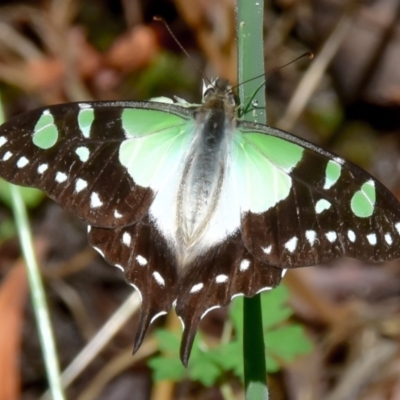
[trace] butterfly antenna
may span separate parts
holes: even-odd
[[[261,77],[265,77],[268,74],[272,74],[270,73],[275,72],[291,64],[296,62],[302,58],[307,57],[311,60],[314,58],[314,54],[311,52],[306,52],[293,60],[281,66],[272,69],[265,73],[252,78],[240,83],[237,85],[231,88],[232,91],[242,85],[249,82],[257,79]],[[265,80],[264,83],[262,84],[265,84]]]
[[[163,17],[159,16],[154,16],[153,19],[154,21],[162,23],[165,28],[179,47],[185,55],[189,58],[192,63],[192,64],[203,76],[203,71],[197,66],[193,59],[188,52],[179,41],[167,23]],[[207,82],[212,86],[213,86],[212,82],[206,77],[204,77]]]

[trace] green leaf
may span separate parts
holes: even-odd
[[[192,353],[187,371],[182,367],[179,357],[180,334],[160,329],[155,334],[160,350],[163,354],[152,358],[148,364],[153,371],[153,380],[160,380],[166,379],[178,381],[186,377],[199,382],[208,387],[213,385],[221,379],[223,375],[230,371],[242,381],[244,376],[242,344],[241,338],[243,334],[242,320],[243,310],[243,298],[236,298],[231,305],[229,313],[237,337],[229,343],[225,343],[210,349],[206,348],[200,333],[197,334],[193,345]],[[288,304],[289,294],[288,289],[282,285],[262,295],[263,317],[263,329],[267,346],[266,352],[267,364],[267,371],[271,373],[279,371],[283,362],[290,362],[298,356],[308,353],[312,350],[312,344],[305,334],[301,325],[292,323],[288,320],[293,313]]]
[[[13,219],[9,218],[6,218],[0,225],[0,242],[2,242],[11,238],[15,236],[17,232],[16,229],[15,224]]]
[[[288,362],[292,361],[298,356],[309,353],[313,347],[312,342],[307,338],[301,325],[291,323],[287,320],[292,316],[293,312],[288,304],[289,296],[288,290],[282,283],[279,287],[263,294],[261,298],[262,308],[263,328],[265,337],[267,364],[267,371],[271,373],[279,371],[282,360]],[[243,298],[236,298],[231,305],[229,314],[234,326],[237,340],[240,342],[243,334],[242,321],[243,310],[242,306]],[[234,365],[234,356],[226,362],[231,362],[229,366],[240,379],[243,375],[243,366],[239,364],[242,363],[241,348],[239,347],[240,356],[236,358],[237,365]]]
[[[309,353],[312,349],[312,344],[304,333],[304,328],[298,324],[290,324],[270,331],[266,333],[266,339],[269,345],[267,351],[269,354],[274,355],[278,358],[288,362],[292,361],[297,356]]]
[[[157,356],[152,358],[148,361],[148,365],[153,371],[153,381],[160,381],[165,380],[180,381],[185,377],[186,373],[185,369],[182,365],[181,361],[177,358],[173,358],[161,356]]]
[[[211,349],[208,352],[209,357],[218,365],[225,371],[235,370],[238,364],[241,365],[243,361],[243,358],[241,344],[238,340],[235,340],[230,342]]]
[[[170,353],[175,354],[173,355],[179,354],[180,339],[178,335],[178,334],[175,333],[164,329],[160,329],[156,331],[155,331],[154,335],[157,341],[159,346],[159,350],[163,352]]]
[[[292,316],[293,312],[288,304],[289,296],[289,292],[287,288],[282,284],[275,289],[268,292],[261,296],[261,300],[263,312],[263,324],[264,330],[268,329],[273,326],[285,321]]]
[[[221,374],[222,370],[213,360],[205,351],[203,354],[197,356],[192,359],[189,368],[189,377],[194,380],[201,382],[204,386],[209,387],[213,385],[217,380]]]
[[[268,329],[273,326],[278,324],[283,321],[287,320],[293,313],[291,309],[287,304],[289,297],[288,289],[282,284],[280,286],[272,290],[262,294],[261,299],[263,314],[263,324],[264,330]],[[243,297],[238,297],[232,302],[229,314],[236,331],[237,337],[241,338],[242,332],[243,331],[242,327],[243,309],[242,305],[243,301]]]
[[[156,381],[166,380],[179,381],[185,377],[187,373],[184,367],[183,367],[179,358],[179,337],[176,333],[162,329],[158,329],[154,334],[158,343],[159,349],[163,354],[151,358],[148,362],[149,367],[153,370],[153,380]]]
[[[26,207],[31,208],[35,208],[41,203],[45,196],[43,192],[37,189],[25,187],[19,187],[19,191],[23,201]],[[11,196],[9,188],[9,183],[0,178],[0,200],[10,208],[12,204]]]

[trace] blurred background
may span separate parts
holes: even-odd
[[[63,0],[21,1],[0,1],[0,87],[6,118],[43,105],[82,100],[142,100],[157,96],[179,96],[191,102],[200,102],[202,77],[224,76],[236,84],[235,0]],[[400,196],[400,2],[396,0],[265,0],[264,27],[268,123],[307,139],[360,165]],[[285,323],[296,323],[308,345],[291,357],[277,355],[269,379],[272,400],[369,400],[400,400],[400,264],[396,261],[379,265],[369,265],[353,259],[342,259],[329,264],[288,272],[284,280],[291,312]],[[28,191],[24,194],[30,213],[36,249],[44,277],[62,369],[67,366],[132,292],[119,271],[107,265],[87,244],[85,225],[37,192]],[[68,399],[242,399],[243,395],[240,379],[234,371],[222,369],[209,381],[200,375],[213,364],[205,364],[203,372],[169,377],[159,382],[156,377],[168,377],[168,366],[174,366],[176,360],[149,366],[148,361],[168,350],[168,344],[162,347],[150,331],[142,348],[135,356],[131,355],[138,314],[134,314],[113,338],[111,333],[105,347],[66,390]],[[5,187],[0,186],[0,400],[39,399],[48,388],[19,246]],[[202,323],[202,339],[212,348],[226,332],[227,309],[212,311]],[[180,325],[172,315],[155,321],[158,328],[168,327],[180,337]],[[155,15],[162,16],[191,57],[185,55],[162,24],[152,21]],[[282,69],[276,69],[308,51],[314,52],[314,60],[303,59]]]

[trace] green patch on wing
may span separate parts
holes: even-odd
[[[370,180],[361,186],[361,189],[354,194],[351,200],[351,208],[353,212],[357,217],[364,218],[370,217],[373,214],[376,200],[376,193],[374,181]]]
[[[78,118],[78,124],[80,129],[82,133],[85,138],[89,138],[90,136],[90,132],[92,124],[95,118],[94,111],[94,109],[90,107],[86,108],[84,108],[79,111]]]
[[[119,152],[119,158],[122,165],[125,166],[136,184],[145,187],[157,188],[164,182],[166,174],[174,171],[181,159],[183,152],[187,147],[194,131],[194,121],[189,120],[175,115],[160,111],[132,109],[126,109],[122,115],[122,122],[123,128],[128,139],[121,144]]]
[[[55,145],[58,139],[58,130],[54,122],[54,118],[48,110],[45,110],[37,122],[34,128],[32,140],[35,145],[40,148],[45,150],[50,148]]]
[[[289,174],[296,166],[302,158],[303,150],[301,146],[291,143],[279,138],[259,133],[248,133],[236,132],[233,150],[233,160],[234,176],[237,177],[238,187],[238,193],[241,193],[241,206],[243,211],[249,210],[254,213],[261,213],[273,207],[279,202],[285,199],[289,195],[292,184],[292,179]]]
[[[325,175],[325,180],[324,189],[328,190],[329,189],[337,182],[340,176],[341,172],[341,166],[336,162],[332,160],[329,160],[326,167]]]
[[[124,131],[127,138],[132,138],[149,135],[150,134],[159,132],[179,125],[186,124],[188,120],[174,114],[171,114],[167,112],[157,110],[145,109],[125,109],[122,113],[121,118]]]

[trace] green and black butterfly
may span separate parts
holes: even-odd
[[[240,295],[250,296],[278,285],[286,269],[317,264],[345,255],[375,262],[400,257],[400,204],[386,188],[358,167],[297,137],[265,125],[241,121],[236,118],[237,107],[234,96],[226,81],[220,79],[205,87],[202,105],[191,105],[180,100],[176,103],[164,98],[160,101],[140,102],[97,102],[62,104],[28,112],[13,118],[0,127],[0,175],[13,183],[40,188],[56,201],[89,224],[89,242],[107,261],[124,271],[126,278],[139,293],[142,301],[141,316],[134,349],[139,347],[150,324],[174,305],[184,327],[180,358],[187,364],[198,323],[210,309],[227,305],[233,297]]]

